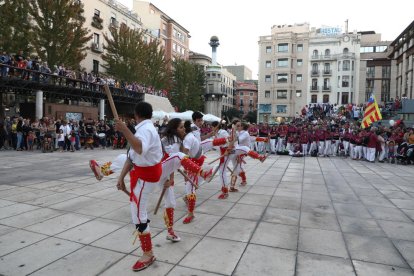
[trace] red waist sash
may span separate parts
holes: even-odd
[[[161,162],[157,164],[152,166],[143,167],[134,165],[134,167],[130,172],[130,184],[131,186],[130,201],[134,200],[138,204],[137,199],[133,191],[136,186],[138,179],[141,179],[146,182],[158,182],[160,179],[162,172],[162,167]]]

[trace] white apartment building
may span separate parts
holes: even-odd
[[[112,0],[87,0],[83,1],[84,7],[85,26],[89,29],[92,36],[91,40],[88,46],[90,47],[85,58],[81,63],[81,67],[85,68],[88,73],[92,71],[96,73],[104,71],[104,68],[102,67],[103,61],[101,57],[104,51],[103,45],[105,44],[104,34],[110,36],[110,27],[119,27],[122,23],[132,29],[142,29],[143,25],[140,18],[137,13],[130,10],[119,2]],[[148,32],[146,35],[147,39],[155,36]]]
[[[294,117],[307,102],[308,79],[309,39],[309,24],[303,23],[304,24],[284,25],[276,25],[272,27],[270,36],[261,36],[259,42],[259,69],[258,92],[258,122],[275,123],[278,117]]]
[[[324,27],[322,28],[312,28],[310,35],[308,53],[309,57],[308,62],[308,78],[306,98],[306,103],[323,103],[338,104],[359,103],[359,84],[360,62],[360,34],[355,33],[342,33],[341,28],[331,27]]]

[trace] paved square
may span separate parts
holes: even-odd
[[[208,275],[365,275],[414,275],[414,166],[406,166],[365,162],[339,158],[292,158],[288,156],[271,156],[262,164],[249,158],[246,165],[248,184],[237,193],[231,193],[227,200],[217,200],[220,182],[218,177],[198,190],[198,200],[193,223],[184,226],[185,206],[181,198],[184,192],[182,177],[177,175],[176,184],[177,207],[175,214],[175,229],[182,239],[180,243],[173,244],[165,239],[166,233],[161,210],[155,217],[152,213],[160,192],[156,190],[150,199],[151,232],[157,261],[145,271],[133,273],[131,267],[141,253],[138,244],[132,245],[134,227],[130,223],[128,198],[115,188],[116,174],[98,183],[88,168],[88,160],[110,161],[123,151],[89,150],[75,153],[51,153],[0,152],[0,275]],[[210,160],[218,154],[213,152],[207,155]]]

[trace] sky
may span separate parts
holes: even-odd
[[[406,0],[400,0],[394,10],[390,2],[366,0],[333,1],[319,0],[257,0],[253,1],[241,0],[151,0],[153,4],[189,31],[191,36],[190,41],[190,50],[199,53],[211,56],[211,47],[208,45],[211,35],[219,36],[220,44],[217,51],[217,61],[223,65],[244,65],[251,69],[253,79],[257,79],[259,51],[258,44],[259,37],[270,35],[272,26],[307,22],[310,26],[319,28],[323,26],[340,27],[344,30],[345,20],[349,20],[349,31],[374,31],[382,34],[382,40],[388,40],[393,41],[414,19],[413,11],[414,1]],[[132,0],[117,0],[128,7],[132,9]]]

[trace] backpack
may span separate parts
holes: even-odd
[[[317,157],[318,153],[318,151],[319,150],[316,149],[312,150],[310,155],[313,157]]]

